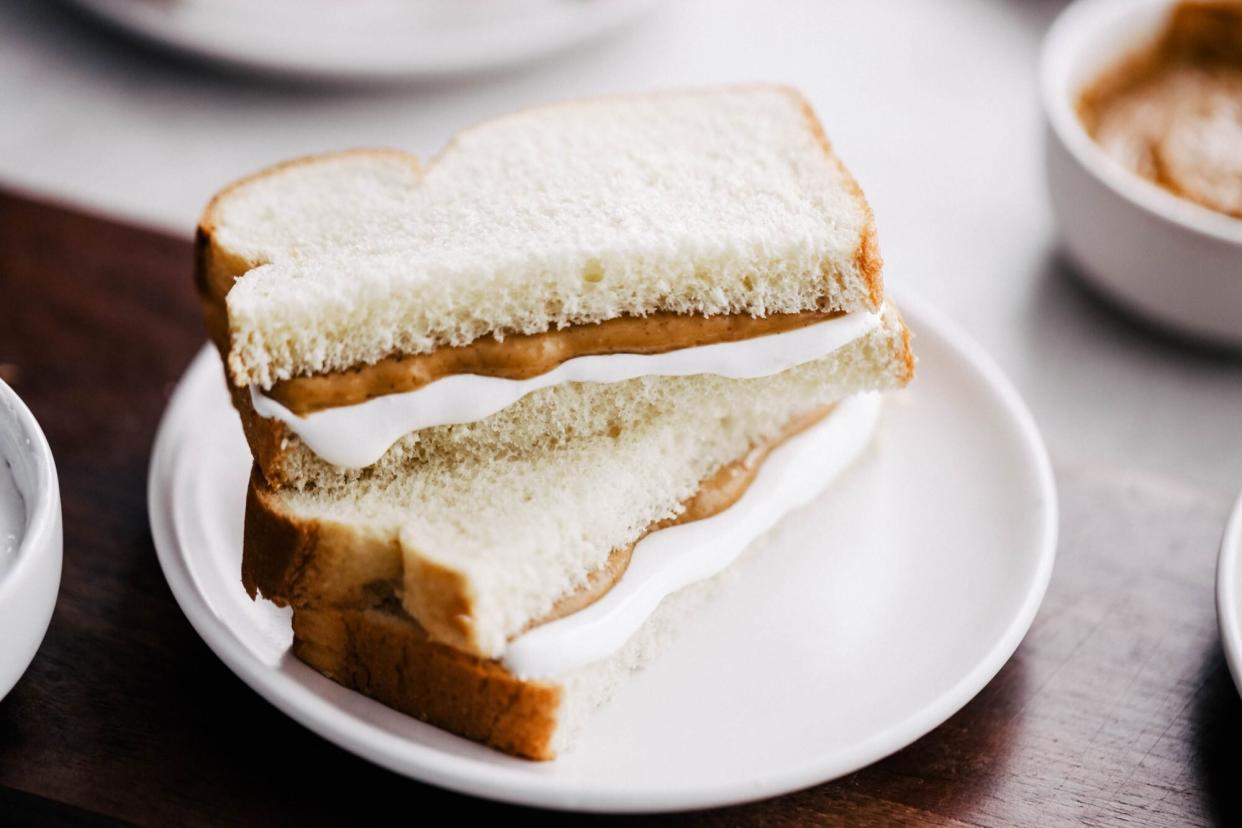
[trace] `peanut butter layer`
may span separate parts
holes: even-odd
[[[723,466],[715,473],[701,482],[699,490],[683,504],[683,511],[675,517],[653,524],[633,544],[613,550],[604,566],[591,573],[585,586],[559,600],[547,614],[528,625],[527,630],[569,615],[583,609],[601,598],[619,581],[627,568],[636,545],[646,535],[668,527],[704,519],[717,515],[736,503],[747,490],[770,453],[786,441],[824,419],[834,407],[830,405],[814,410],[788,423],[778,435],[753,447],[743,456]]]
[[[1087,130],[1102,149],[1123,166],[1179,196],[1225,214],[1242,218],[1242,5],[1235,3],[1185,2],[1176,8],[1156,41],[1102,75],[1080,96],[1078,112]]]
[[[278,382],[266,394],[300,416],[324,409],[360,403],[379,396],[411,391],[447,376],[466,374],[512,379],[525,379],[543,374],[574,357],[622,353],[657,354],[690,347],[741,340],[784,332],[844,315],[840,312],[807,311],[759,318],[743,314],[702,317],[659,312],[645,317],[621,317],[595,324],[579,325],[536,334],[507,336],[502,340],[489,336],[458,347],[442,347],[425,354],[391,356],[377,363],[330,374],[294,378]]]

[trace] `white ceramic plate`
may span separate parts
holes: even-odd
[[[316,79],[358,81],[438,78],[494,69],[526,61],[590,40],[626,23],[654,5],[654,0],[379,0],[263,0],[71,0],[108,23],[163,46],[208,60],[258,72]]]
[[[1218,560],[1217,575],[1217,609],[1222,641],[1228,665],[1236,686],[1242,693],[1242,494],[1236,502],[1224,534]]]
[[[1055,555],[1056,501],[1047,455],[1029,414],[1010,384],[978,347],[933,311],[909,298],[900,304],[916,337],[920,373],[911,388],[891,396],[876,445],[821,498],[790,517],[737,565],[740,571],[647,670],[630,678],[581,731],[573,749],[552,763],[531,763],[507,757],[425,725],[328,681],[285,653],[291,638],[287,613],[247,597],[239,582],[242,522],[249,456],[214,353],[202,351],[179,385],[160,428],[150,470],[150,515],[159,558],[174,594],[201,637],[245,682],[294,719],[349,750],[410,777],[478,796],[548,807],[604,811],[643,811],[711,807],[774,795],[838,777],[886,756],[933,729],[970,700],[1011,656],[1037,612]]]

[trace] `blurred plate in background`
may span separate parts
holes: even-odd
[[[655,0],[400,0],[94,0],[70,1],[117,27],[174,50],[219,63],[266,74],[325,80],[380,81],[439,78],[498,68],[538,58],[597,37],[624,24],[655,5]]]

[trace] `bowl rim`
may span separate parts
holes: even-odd
[[[18,544],[16,558],[5,572],[0,572],[0,605],[5,604],[11,593],[18,589],[40,565],[38,557],[56,536],[60,517],[60,500],[58,478],[51,448],[36,418],[18,394],[4,381],[0,379],[0,427],[14,427],[18,441],[25,441],[33,461],[35,484],[33,493],[22,491],[23,496],[32,498],[35,502],[27,505],[26,524],[22,538]]]
[[[1176,0],[1075,0],[1059,13],[1045,36],[1039,57],[1039,83],[1042,108],[1053,133],[1079,165],[1121,197],[1156,217],[1192,232],[1224,243],[1242,247],[1242,219],[1235,218],[1175,195],[1117,164],[1089,135],[1073,107],[1068,78],[1071,64],[1084,50],[1090,35],[1120,24],[1137,15],[1150,14],[1154,8],[1173,9]],[[1126,45],[1123,37],[1118,37],[1118,47]],[[1119,48],[1117,58],[1123,57],[1124,48]]]

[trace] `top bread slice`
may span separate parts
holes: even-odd
[[[467,129],[425,168],[401,151],[356,151],[283,164],[229,187],[212,201],[200,221],[197,279],[233,385],[268,388],[281,379],[342,371],[396,354],[415,354],[493,334],[528,333],[658,311],[700,315],[790,313],[808,310],[879,310],[883,297],[873,217],[856,183],[832,151],[808,103],[797,93],[784,87],[750,87],[582,101],[527,110]]]

